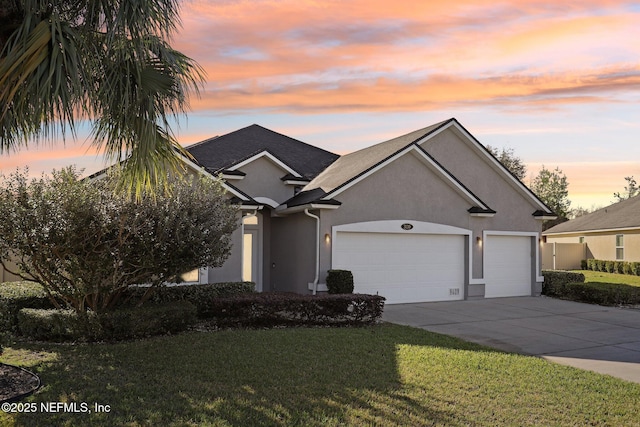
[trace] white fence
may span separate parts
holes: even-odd
[[[586,243],[557,243],[543,243],[541,248],[542,260],[542,269],[557,270],[566,270],[581,269],[581,260],[586,259],[587,255],[586,247]]]

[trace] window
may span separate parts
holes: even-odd
[[[181,280],[184,282],[199,282],[199,269],[196,269],[189,272],[185,273],[181,275]]]
[[[250,216],[245,216],[243,219],[243,223],[246,225],[257,225],[258,223],[258,219],[256,215],[248,215]]]
[[[616,260],[623,260],[624,258],[624,235],[620,234],[616,236]]]

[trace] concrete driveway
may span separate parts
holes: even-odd
[[[514,297],[464,301],[387,305],[384,310],[383,320],[394,323],[417,327],[430,331],[453,336],[502,350],[541,357],[554,362],[611,375],[640,384],[640,310],[598,306],[544,297]]]

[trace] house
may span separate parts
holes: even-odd
[[[201,269],[191,280],[202,282],[253,280],[259,291],[285,291],[308,293],[327,290],[324,281],[328,269],[346,269],[353,272],[356,292],[385,295],[388,303],[453,300],[472,298],[535,295],[540,293],[542,283],[539,245],[542,220],[554,218],[553,212],[503,166],[454,118],[343,156],[334,154],[256,125],[200,142],[187,148],[195,161],[185,160],[193,170],[223,178],[223,187],[242,207],[241,225],[233,235],[234,247],[230,257],[221,268]]]
[[[579,268],[581,259],[593,259],[617,261],[631,261],[640,262],[640,196],[636,196],[596,211],[557,225],[547,230],[543,234],[547,246],[549,246],[556,258],[564,258],[561,266],[556,260],[556,268]],[[582,252],[576,251],[571,254],[566,252],[576,247],[582,248]]]
[[[325,280],[328,269],[347,269],[353,272],[356,292],[384,295],[389,303],[455,300],[540,294],[542,283],[540,256],[541,226],[543,220],[555,218],[553,212],[513,175],[474,137],[456,119],[450,119],[343,156],[337,155],[257,125],[251,126],[186,147],[192,158],[183,160],[192,172],[220,178],[229,197],[241,207],[230,256],[221,268],[204,268],[183,276],[186,282],[201,283],[247,280],[255,282],[258,291],[282,291],[312,293],[326,290]]]

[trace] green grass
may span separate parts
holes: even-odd
[[[584,274],[585,278],[585,283],[593,282],[600,283],[626,284],[627,285],[640,287],[640,276],[621,274],[603,272],[599,272],[588,270],[574,270],[574,272],[580,273]]]
[[[193,332],[119,344],[68,345],[13,343],[0,359],[6,363],[17,364],[37,371],[45,386],[25,402],[66,401],[110,405],[112,412],[97,414],[0,414],[0,426],[29,425],[182,426],[197,425],[230,426],[288,425],[303,426],[374,425],[440,425],[444,426],[547,425],[640,425],[640,385],[593,373],[551,363],[542,359],[500,352],[453,338],[403,326],[385,324],[366,328],[242,330],[211,332]]]

